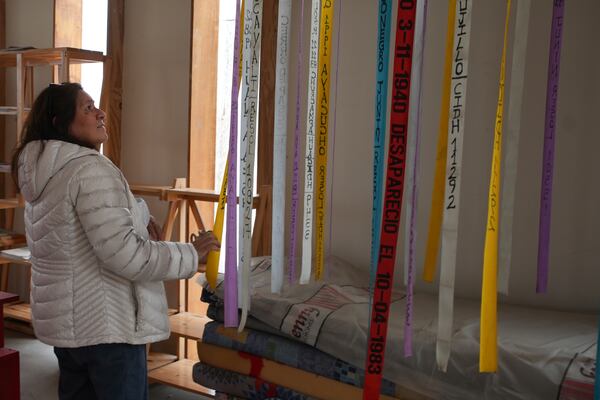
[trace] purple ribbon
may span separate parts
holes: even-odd
[[[240,0],[236,0],[236,20],[234,40],[234,47],[232,75],[231,102],[230,130],[228,163],[226,239],[225,280],[224,293],[225,297],[224,302],[224,323],[225,327],[238,327],[238,299],[237,276],[237,233],[236,229],[237,225],[237,166],[236,162],[237,156],[237,138],[239,76],[239,67],[240,59],[239,52],[240,20]]]
[[[545,122],[541,198],[539,228],[537,282],[536,293],[543,293],[547,291],[551,213],[555,139],[557,103],[559,78],[561,44],[564,9],[564,0],[554,0],[549,55],[549,61],[547,85]]]

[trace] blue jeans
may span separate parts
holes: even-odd
[[[59,400],[89,399],[112,400],[148,400],[148,390],[146,349],[145,345],[118,344],[103,344],[74,348],[65,348],[55,347],[54,352],[58,359],[60,372],[59,385]]]

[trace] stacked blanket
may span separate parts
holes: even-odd
[[[572,313],[499,304],[499,371],[494,374],[479,374],[478,369],[479,345],[479,301],[456,299],[452,351],[447,374],[435,368],[435,340],[437,316],[437,296],[417,293],[413,301],[413,357],[407,359],[402,355],[405,296],[400,289],[393,294],[388,336],[382,393],[399,398],[488,399],[587,399],[593,384],[593,370],[580,367],[595,362],[596,317],[590,314]],[[220,324],[208,328],[204,339],[207,345],[230,349],[281,362],[301,371],[312,369],[318,376],[356,388],[361,387],[368,328],[368,277],[366,273],[337,258],[329,258],[326,263],[326,280],[303,285],[285,286],[281,295],[270,293],[270,258],[253,259],[251,279],[252,301],[248,328],[265,333],[248,332],[244,342],[220,333]],[[210,301],[209,317],[222,321],[223,307],[223,286],[219,284],[214,294],[205,294],[204,299]],[[320,355],[303,355],[307,349],[318,350]],[[298,347],[288,346],[289,339]],[[212,387],[204,381],[198,383]]]
[[[308,372],[346,384],[361,388],[364,377],[364,370],[356,367],[305,344],[276,335],[251,329],[247,329],[238,334],[235,329],[227,329],[219,322],[212,322],[205,326],[202,343],[216,346],[247,354],[249,359],[253,356],[278,362],[287,366]],[[222,385],[217,388],[213,381],[224,380],[216,374],[205,375],[204,372],[214,372],[215,368],[204,364],[198,364],[194,375],[199,383],[205,386],[224,391],[228,393],[242,395],[231,390],[227,391]],[[268,385],[257,384],[254,379],[252,383],[255,390],[245,389],[245,396],[251,398],[257,392],[263,393],[268,389]],[[395,384],[385,379],[382,385],[382,393],[389,396],[396,396]],[[305,398],[296,393],[277,393],[280,398]],[[271,394],[284,388],[277,387]]]

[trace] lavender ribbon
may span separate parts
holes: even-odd
[[[409,146],[409,154],[407,162],[408,167],[406,172],[410,174],[407,187],[410,198],[410,208],[408,214],[406,253],[405,261],[407,294],[406,309],[404,331],[404,357],[412,357],[412,323],[416,244],[416,223],[418,188],[418,172],[420,141],[420,112],[421,102],[423,61],[424,53],[427,4],[427,0],[419,0],[417,4],[416,17],[416,28],[414,41],[413,70],[410,98],[414,105],[409,105],[409,135],[413,133],[410,128],[414,128],[414,147]]]
[[[240,15],[240,0],[236,0],[236,23],[235,28],[232,76],[231,107],[230,125],[228,178],[227,189],[226,251],[225,268],[224,305],[225,309],[224,316],[224,325],[227,327],[238,327],[238,300],[237,277],[237,201],[237,147],[238,113],[239,69],[240,59],[239,55]]]
[[[553,175],[556,120],[560,62],[560,54],[562,38],[562,29],[564,10],[564,0],[554,0],[549,55],[549,61],[547,85],[544,139],[542,180],[539,228],[537,279],[536,293],[543,293],[547,291],[551,213],[552,195],[552,185]]]
[[[289,266],[288,271],[288,279],[290,284],[293,284],[296,276],[296,253],[298,202],[299,197],[298,190],[299,182],[300,126],[300,78],[303,73],[302,64],[303,52],[304,20],[304,0],[301,3],[300,28],[300,32],[298,40],[298,49],[297,72],[296,99],[295,110],[296,114],[295,119],[294,144],[293,178],[292,185],[291,217],[290,232]]]

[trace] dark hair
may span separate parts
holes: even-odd
[[[44,142],[48,140],[58,140],[73,143],[87,147],[89,146],[72,137],[69,131],[69,127],[75,118],[78,94],[83,90],[82,86],[78,83],[64,83],[60,84],[51,84],[39,93],[26,119],[21,132],[20,139],[14,151],[11,164],[11,170],[13,179],[18,187],[18,161],[22,151],[28,143],[38,140]]]

